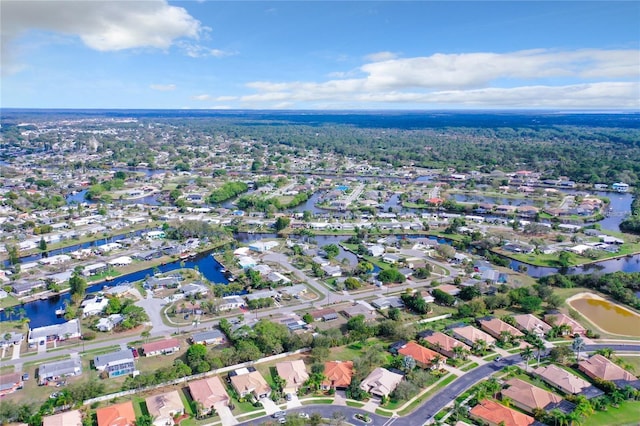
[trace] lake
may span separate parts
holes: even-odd
[[[640,337],[640,315],[628,309],[592,294],[587,293],[568,301],[568,304],[600,329],[608,333],[629,336]]]

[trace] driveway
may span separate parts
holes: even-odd
[[[292,393],[291,396],[291,400],[289,401],[287,401],[287,410],[294,408],[301,407],[302,405],[297,395],[298,394]]]
[[[220,404],[213,407],[218,415],[219,415],[222,426],[232,426],[238,424],[238,422],[227,405],[223,404]]]
[[[280,411],[280,409],[271,399],[267,398],[263,398],[259,401],[265,409],[266,415],[270,415],[278,411]]]

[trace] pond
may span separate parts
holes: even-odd
[[[568,304],[600,329],[608,333],[629,336],[640,337],[640,315],[615,303],[611,302],[593,294],[587,293],[569,300]]]

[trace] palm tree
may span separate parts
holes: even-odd
[[[533,349],[529,346],[527,346],[520,354],[522,358],[525,362],[525,369],[528,373],[529,364],[528,361],[534,357]]]
[[[462,346],[461,346],[457,345],[459,346],[454,346],[452,350],[454,354],[454,358],[458,359],[459,358],[464,360],[466,353],[466,349]]]
[[[141,336],[144,340],[145,338],[145,343],[147,343],[150,336],[150,332],[149,330],[145,330],[141,332]]]
[[[534,341],[534,346],[537,352],[537,365],[539,368],[540,362],[540,360],[542,352],[546,349],[544,342],[540,339],[535,342]]]
[[[480,353],[482,355],[485,353],[488,348],[488,345],[486,341],[482,339],[479,339],[475,341],[473,345],[473,349],[476,353]]]
[[[584,341],[578,334],[574,339],[571,345],[573,351],[576,352],[576,362],[579,362],[580,352],[584,349],[585,345]]]
[[[5,308],[5,315],[8,320],[11,320],[13,316],[14,312],[14,308],[10,306],[10,307]]]

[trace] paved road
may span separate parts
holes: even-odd
[[[428,399],[423,402],[420,407],[407,416],[395,418],[390,418],[373,415],[361,409],[334,405],[308,405],[298,410],[287,410],[287,412],[294,411],[303,411],[308,413],[319,412],[326,418],[331,418],[334,412],[344,412],[350,418],[356,413],[369,414],[373,420],[372,426],[390,426],[393,422],[393,426],[421,426],[426,423],[456,398],[473,385],[488,378],[493,374],[508,366],[517,364],[523,361],[519,354],[507,357],[498,362],[491,362],[470,371],[455,380]],[[584,352],[594,351],[605,347],[610,348],[617,352],[640,352],[640,344],[591,344],[585,346]],[[243,423],[244,425],[264,423],[272,419],[264,417]]]

